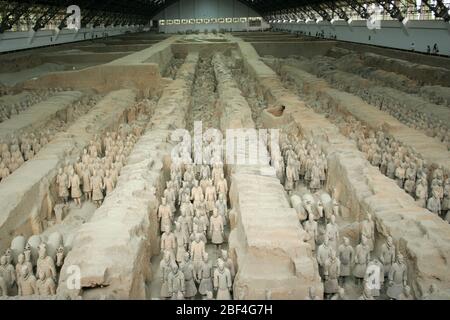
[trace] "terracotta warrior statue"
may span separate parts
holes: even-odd
[[[182,295],[184,299],[185,287],[185,280],[183,272],[178,268],[177,264],[173,263],[172,266],[171,271],[168,276],[168,295],[173,297],[171,298],[179,299],[180,295]]]
[[[172,271],[172,266],[173,264],[171,258],[170,252],[164,252],[164,256],[160,263],[161,276],[161,280],[162,282],[160,294],[161,298],[170,298],[173,296],[172,295],[169,289],[169,275]]]
[[[47,254],[47,250],[46,245],[42,243],[39,247],[39,256],[37,260],[37,266],[36,273],[39,274],[42,270],[47,278],[51,278],[55,281],[57,276],[56,271],[55,265],[53,260],[52,257],[48,256]]]
[[[330,222],[327,224],[326,229],[326,233],[329,243],[330,247],[334,250],[337,250],[338,245],[339,241],[339,230],[338,226],[336,222],[336,217],[333,215],[331,215]]]
[[[317,254],[317,260],[319,267],[319,271],[320,275],[324,275],[324,271],[325,263],[329,256],[332,249],[329,244],[329,242],[327,236],[325,235],[323,243],[318,247]]]
[[[15,270],[13,265],[9,263],[7,258],[4,254],[0,259],[0,275],[4,280],[6,284],[8,293],[10,293],[16,282],[16,277]]]
[[[69,188],[71,188],[71,196],[74,200],[76,205],[80,208],[81,208],[81,193],[80,184],[81,184],[79,176],[73,171],[72,171],[70,176],[69,179]]]
[[[339,246],[338,255],[341,264],[340,267],[340,278],[341,276],[344,284],[346,279],[347,278],[352,275],[351,274],[352,265],[354,260],[354,250],[350,244],[349,238],[345,237],[344,238],[344,243]]]
[[[303,227],[307,234],[306,240],[310,246],[313,253],[316,249],[316,245],[318,236],[318,227],[317,223],[314,219],[313,213],[312,215],[311,212],[308,216],[308,220],[303,223]]]
[[[230,258],[227,250],[221,250],[221,258],[224,262],[225,263],[225,267],[229,269],[232,279],[233,282],[236,273],[234,264],[231,258]]]
[[[386,293],[390,298],[394,299],[398,299],[399,295],[403,292],[404,288],[407,284],[407,269],[403,259],[403,255],[399,253],[397,256],[397,260],[392,266],[389,273],[388,277],[389,281],[388,288]]]
[[[22,275],[22,267],[24,266],[28,267],[28,270],[31,275],[33,272],[33,267],[31,263],[32,262],[26,262],[25,260],[25,256],[23,253],[19,253],[17,263],[15,267],[16,280],[18,285],[18,289],[19,289],[18,295],[21,295],[20,290],[20,279]]]
[[[170,227],[169,229],[162,234],[161,239],[161,252],[169,252],[170,254],[171,260],[174,264],[175,260],[175,253],[177,248],[177,244],[176,239],[174,233],[173,234]]]
[[[363,235],[361,242],[361,243],[356,246],[355,255],[355,261],[354,259],[355,265],[353,270],[353,274],[357,281],[361,282],[364,278],[367,266],[370,260],[370,249],[367,242],[367,240]]]
[[[63,168],[60,168],[57,176],[56,181],[58,188],[58,195],[62,200],[65,204],[66,203],[68,202],[69,192],[69,180],[66,174],[65,172],[64,174]]]
[[[103,193],[104,187],[103,178],[101,177],[99,172],[94,171],[93,175],[91,178],[92,199],[96,204],[98,209],[103,201]]]
[[[372,219],[372,218],[371,214],[367,214],[367,218],[363,221],[361,223],[361,236],[366,237],[367,241],[370,251],[373,251],[375,238],[375,225]]]
[[[338,292],[339,288],[338,280],[340,275],[340,262],[336,255],[336,250],[331,250],[329,257],[325,262],[324,271],[324,277],[325,281],[324,286],[324,292],[327,294],[334,294]]]
[[[385,278],[389,273],[392,265],[395,261],[395,257],[396,249],[391,236],[388,236],[385,243],[381,246],[380,260],[383,265],[384,273]]]
[[[161,203],[158,210],[158,217],[160,221],[160,225],[161,233],[163,233],[171,229],[172,221],[172,212],[170,207],[167,203],[165,198],[161,198]]]
[[[198,233],[195,235],[195,239],[191,244],[190,253],[193,261],[194,269],[197,275],[202,265],[203,259],[203,258],[206,252],[205,247],[205,242],[200,240],[200,236]]]
[[[197,289],[194,281],[196,280],[197,275],[195,274],[193,265],[190,259],[189,253],[186,252],[184,255],[183,260],[180,264],[180,268],[182,271],[184,275],[185,281],[185,292],[184,297],[188,299],[195,297],[197,293]]]
[[[223,193],[219,193],[219,196],[217,201],[216,202],[215,206],[220,216],[222,216],[222,218],[224,226],[228,225],[227,224],[228,214],[228,208],[225,194]]]
[[[38,279],[36,282],[36,286],[38,295],[47,296],[56,294],[56,287],[55,283],[51,277],[46,277],[46,275],[44,271],[40,270]]]
[[[208,291],[212,292],[213,288],[212,277],[213,276],[212,271],[212,266],[210,262],[209,261],[209,256],[206,252],[204,256],[203,262],[197,276],[197,281],[199,284],[199,293],[204,296],[206,295]]]
[[[218,267],[214,271],[214,278],[213,282],[214,288],[217,292],[216,300],[231,300],[231,296],[230,292],[232,288],[232,281],[230,271],[226,268],[223,260],[219,258],[217,263]]]
[[[38,293],[37,289],[36,280],[35,276],[30,272],[27,266],[22,266],[19,287],[19,294],[22,296],[28,296],[33,295]]]
[[[216,245],[218,251],[219,250],[221,246],[224,241],[224,226],[222,218],[223,217],[218,214],[218,212],[216,208],[214,208],[212,217],[210,219],[210,226],[209,231],[211,239],[211,242]]]

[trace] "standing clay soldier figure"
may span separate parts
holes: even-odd
[[[213,283],[214,287],[214,290],[217,290],[217,294],[216,299],[219,300],[231,300],[230,292],[232,288],[232,283],[230,271],[226,268],[223,260],[219,258],[218,261],[218,267],[214,271],[214,279]]]
[[[158,210],[158,218],[160,221],[160,225],[161,233],[163,233],[171,229],[172,221],[172,212],[170,207],[167,203],[165,198],[161,198],[161,203]]]
[[[114,189],[115,185],[114,180],[109,170],[106,170],[106,175],[104,179],[104,184],[106,191],[106,195],[110,194]]]
[[[4,162],[2,161],[0,161],[0,181],[1,181],[7,177],[9,176],[10,172],[10,170],[6,167]]]
[[[208,292],[212,292],[213,288],[212,275],[213,277],[211,264],[209,261],[209,257],[207,253],[205,253],[204,257],[203,262],[199,270],[199,272],[197,276],[197,280],[199,283],[199,288],[198,290],[201,295],[205,296]]]
[[[86,166],[85,166],[82,173],[83,191],[83,192],[85,196],[85,200],[86,200],[90,201],[92,198],[92,191],[91,176],[89,168]]]
[[[29,273],[32,274],[33,272],[33,267],[31,263],[32,262],[26,262],[25,259],[25,255],[22,253],[20,253],[18,257],[17,263],[15,267],[16,280],[18,287],[18,295],[21,295],[20,290],[20,279],[22,275],[22,273],[21,271],[23,266],[27,266],[29,270]]]
[[[202,265],[203,259],[203,258],[206,252],[205,247],[205,242],[200,240],[200,235],[198,232],[195,236],[195,240],[192,242],[190,252],[193,261],[194,269],[197,275]]]
[[[361,282],[362,279],[364,279],[365,274],[367,266],[370,260],[370,249],[367,242],[367,240],[363,235],[361,242],[361,243],[356,246],[355,255],[355,265],[353,270],[353,274],[357,281]]]
[[[170,252],[164,252],[164,256],[162,261],[160,262],[161,278],[162,283],[161,288],[160,294],[161,298],[169,298],[172,296],[169,292],[169,283],[168,281],[169,275],[172,271],[172,267],[173,263],[172,264]]]
[[[175,252],[177,248],[177,245],[175,236],[172,232],[170,227],[169,229],[162,234],[161,239],[161,251],[164,252],[169,252],[170,254],[171,260],[174,264],[175,260]]]
[[[310,189],[313,191],[320,189],[320,169],[319,165],[317,161],[315,161],[311,169],[311,174]]]
[[[220,192],[218,200],[216,202],[215,206],[220,216],[222,216],[224,226],[228,225],[227,224],[228,214],[227,200],[226,202],[225,194]]]
[[[364,279],[364,283],[369,284],[369,281],[371,284],[372,296],[376,297],[380,296],[380,291],[384,283],[384,271],[383,264],[376,258],[369,262],[366,270],[366,274]]]
[[[172,264],[172,269],[169,275],[168,276],[168,287],[169,291],[168,294],[173,297],[171,298],[178,299],[178,297],[182,295],[184,298],[185,288],[185,281],[183,272],[180,270],[176,264]]]
[[[16,277],[15,270],[12,264],[8,263],[7,257],[4,254],[0,259],[0,275],[4,280],[6,284],[8,293],[12,291],[11,290],[16,282]]]
[[[220,194],[224,194],[224,195],[228,194],[228,186],[227,181],[224,177],[224,175],[225,174],[221,173],[220,178],[217,183],[217,193]]]
[[[212,185],[212,181],[210,179],[209,181],[205,191],[205,197],[206,205],[208,212],[209,213],[215,209],[215,204],[217,195],[216,192],[216,188]]]
[[[314,219],[313,215],[309,213],[308,218],[308,220],[303,223],[304,230],[305,230],[307,234],[307,238],[306,239],[311,248],[313,252],[316,250],[316,245],[318,233],[318,228],[317,223]]]
[[[424,208],[426,207],[427,198],[428,192],[426,182],[423,181],[425,180],[419,179],[417,181],[415,193],[416,197],[416,202],[417,200],[418,205]]]
[[[349,238],[345,237],[344,238],[344,243],[339,246],[338,256],[341,264],[340,265],[340,275],[343,279],[343,283],[345,284],[345,281],[347,277],[351,276],[351,272],[352,264],[354,260],[354,250],[350,244]]]
[[[185,281],[185,291],[184,296],[189,299],[194,297],[197,293],[197,289],[194,281],[196,280],[196,276],[193,265],[190,259],[189,253],[186,252],[183,258],[183,260],[180,264],[180,268],[184,275]]]
[[[188,239],[183,231],[179,222],[175,222],[175,230],[174,234],[176,243],[176,260],[179,264],[180,263],[184,261],[184,257],[186,253],[186,249],[188,244]]]
[[[285,187],[286,191],[291,192],[294,188],[294,176],[295,174],[294,169],[291,164],[292,163],[288,163],[288,164],[286,167],[286,168]]]
[[[435,191],[433,191],[433,195],[427,202],[427,209],[436,214],[439,215],[441,211],[441,201],[440,201],[438,193]]]
[[[45,274],[45,276],[51,278],[55,281],[57,276],[56,271],[55,265],[53,260],[52,257],[48,256],[47,253],[47,249],[45,244],[41,244],[39,247],[39,256],[37,260],[37,266],[36,273],[39,275],[42,270]]]
[[[386,293],[388,297],[394,299],[398,299],[399,295],[403,292],[404,288],[407,284],[407,270],[403,260],[403,255],[399,253],[397,256],[397,260],[392,266],[390,270],[388,278],[389,282],[388,288]]]
[[[339,240],[339,231],[338,226],[335,221],[336,217],[332,215],[329,222],[326,227],[326,234],[331,248],[336,251],[338,246]]]
[[[81,208],[81,198],[80,181],[79,177],[73,170],[69,179],[69,188],[71,188],[71,196],[74,200],[76,205],[80,208]]]
[[[27,266],[22,266],[21,273],[19,288],[21,297],[22,296],[30,296],[36,294],[37,294],[36,278],[35,277],[29,270]]]
[[[68,202],[69,193],[68,188],[69,190],[69,181],[67,176],[64,172],[62,168],[60,168],[56,179],[56,182],[58,186],[58,196],[62,199],[64,203]]]
[[[56,293],[56,287],[55,283],[51,277],[46,277],[45,272],[41,270],[39,273],[39,277],[37,281],[36,282],[36,286],[38,295],[45,296],[55,295]]]
[[[195,206],[203,200],[203,192],[202,188],[198,185],[198,181],[196,180],[194,180],[194,186],[191,191],[191,200],[193,200],[193,202],[194,206]]]
[[[99,173],[94,171],[93,176],[91,179],[92,196],[92,200],[96,203],[97,207],[97,209],[101,205],[103,198],[103,192],[104,186],[103,179],[100,175]]]
[[[233,282],[236,272],[235,274],[235,269],[234,264],[231,258],[230,258],[227,250],[221,250],[221,258],[224,262],[225,263],[225,267],[229,269],[231,276]]]
[[[367,219],[361,222],[361,236],[366,238],[370,251],[373,251],[374,246],[375,234],[375,227],[371,214],[367,214]]]
[[[388,236],[386,242],[382,245],[381,249],[380,258],[381,263],[383,264],[384,274],[385,278],[389,274],[391,267],[395,260],[395,245],[393,244],[393,240],[391,236]]]
[[[209,230],[211,238],[211,242],[216,245],[218,251],[219,250],[220,250],[221,245],[224,241],[224,228],[223,223],[222,216],[219,215],[217,210],[218,209],[214,208],[213,215],[210,219],[210,226]]]
[[[325,234],[325,237],[323,243],[318,247],[317,254],[317,261],[319,265],[319,272],[321,276],[324,274],[324,269],[325,263],[329,256],[332,249],[329,245],[328,238]]]
[[[324,277],[325,281],[324,286],[324,292],[327,294],[333,294],[338,292],[339,288],[338,280],[340,275],[340,262],[336,255],[336,251],[332,250],[331,251],[329,258],[326,260],[324,268]]]

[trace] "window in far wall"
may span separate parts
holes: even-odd
[[[213,24],[217,23],[217,18],[212,18],[211,21],[212,25]]]
[[[164,26],[165,24],[165,20],[160,20],[159,23],[159,25]]]
[[[203,20],[204,24],[209,24],[210,23],[210,19],[205,19]]]
[[[225,21],[227,23],[232,23],[232,18],[226,18]]]
[[[179,19],[175,19],[173,22],[174,24],[179,25],[180,24],[180,20]]]
[[[233,23],[239,23],[239,18],[233,18]]]
[[[196,19],[196,24],[202,24],[203,22],[203,20],[201,19]]]
[[[172,25],[173,24],[173,20],[168,20],[166,21],[167,25]]]
[[[195,19],[189,19],[189,24],[195,24]]]
[[[261,20],[257,18],[249,18],[249,26],[252,27],[261,27],[262,23],[261,25]]]
[[[186,19],[182,19],[181,22],[181,24],[188,24],[188,20]]]
[[[224,18],[220,18],[218,19],[219,23],[225,23],[225,19]]]
[[[240,22],[242,23],[246,23],[247,22],[247,18],[240,18]]]

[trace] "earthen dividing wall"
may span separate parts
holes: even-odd
[[[366,65],[377,68],[402,74],[421,83],[435,85],[450,86],[450,70],[440,67],[435,67],[411,62],[404,60],[388,57],[373,53],[364,53],[360,55]]]
[[[239,165],[227,164],[230,183],[230,200],[232,207],[230,214],[230,222],[232,229],[229,238],[230,252],[237,266],[237,272],[234,284],[234,299],[265,299],[268,290],[273,299],[304,299],[308,294],[309,287],[315,287],[318,294],[324,292],[318,271],[317,263],[308,244],[304,242],[304,232],[299,222],[295,211],[290,205],[285,191],[274,171],[261,149],[264,145],[249,144],[248,149],[245,145],[237,148],[236,157],[241,152],[247,160],[249,154],[259,154],[259,164]],[[250,108],[232,76],[221,55],[216,55],[213,61],[216,77],[218,83],[219,101],[222,113],[221,118],[221,129],[255,129]]]
[[[14,116],[10,119],[0,123],[0,140],[12,135],[17,136],[19,133],[30,132],[35,130],[44,129],[46,125],[52,120],[58,117],[63,121],[67,121],[67,111],[72,105],[83,97],[83,93],[78,91],[68,91],[66,92],[60,92],[41,102],[33,105],[24,111],[19,113],[19,115]]]
[[[313,138],[327,156],[329,171],[327,186],[330,190],[336,188],[338,201],[360,216],[370,212],[375,219],[377,231],[383,236],[392,235],[399,249],[406,257],[409,279],[415,295],[419,297],[426,292],[432,283],[436,284],[441,296],[445,298],[450,298],[450,274],[448,273],[450,257],[450,226],[439,217],[416,205],[413,199],[397,186],[395,182],[384,176],[366,160],[364,156],[353,143],[340,134],[338,128],[308,107],[294,94],[284,88],[279,77],[259,60],[257,53],[249,44],[238,41],[246,69],[254,78],[260,86],[267,99],[274,104],[284,105],[287,118],[296,124],[303,134]]]
[[[334,89],[329,87],[327,81],[320,79],[292,65],[281,67],[280,72],[282,76],[294,82],[300,88],[305,88],[304,90],[316,98],[319,102],[333,107],[344,114],[350,114],[367,125],[375,130],[381,128],[392,136],[406,145],[414,148],[428,163],[435,166],[440,165],[445,169],[450,171],[450,154],[445,145],[417,130],[410,128],[402,123],[392,116],[368,104],[360,98],[354,95]]]
[[[66,160],[74,161],[93,138],[95,134],[101,134],[108,130],[115,129],[126,120],[125,114],[127,109],[135,104],[137,93],[131,90],[118,90],[110,93],[101,100],[85,115],[81,117],[64,132],[58,133],[52,141],[43,147],[37,155],[31,160],[26,162],[4,181],[0,182],[0,251],[5,250],[14,236],[21,234],[26,237],[32,235],[30,217],[46,217],[52,214],[55,199],[53,185],[59,167],[64,164]]]
[[[174,145],[169,141],[173,130],[186,127],[186,115],[190,109],[192,87],[194,80],[199,53],[190,53],[178,71],[176,79],[165,88],[152,117],[143,136],[139,139],[127,160],[127,164],[122,170],[116,187],[112,193],[106,197],[103,204],[94,214],[91,220],[78,230],[73,243],[73,248],[66,258],[62,269],[58,289],[58,296],[80,296],[85,299],[111,298],[116,299],[146,299],[146,283],[152,279],[150,257],[159,253],[159,225],[157,214],[160,198],[164,190],[170,166],[170,153]],[[81,271],[81,290],[69,290],[66,283],[71,264],[79,266]]]
[[[37,79],[33,79],[25,82],[21,85],[23,89],[28,89],[54,87],[59,87],[77,89],[93,89],[99,92],[107,92],[126,88],[133,89],[137,89],[141,95],[147,97],[161,91],[165,84],[161,76],[162,71],[164,71],[172,57],[171,44],[177,37],[172,37],[146,49],[126,56],[105,64],[92,67],[77,71],[59,72],[47,74]]]

